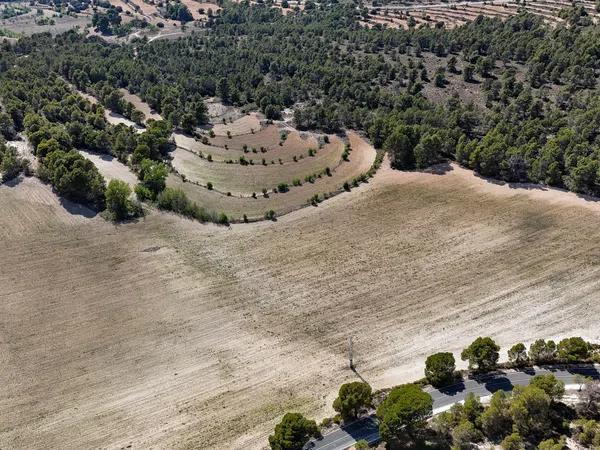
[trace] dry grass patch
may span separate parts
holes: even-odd
[[[100,173],[105,179],[107,183],[113,179],[118,179],[128,183],[132,188],[138,181],[136,175],[130,170],[128,166],[122,163],[112,155],[95,153],[84,150],[78,150],[78,152],[88,159],[93,162],[98,169]]]
[[[229,132],[232,136],[249,134],[258,131],[262,128],[261,121],[261,114],[254,112],[247,115],[245,115],[231,122],[223,123],[216,123],[212,129],[216,136],[227,136]]]

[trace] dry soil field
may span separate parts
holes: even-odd
[[[355,338],[356,364],[361,375],[378,389],[420,376],[425,355],[438,350],[458,351],[479,334],[492,335],[505,347],[518,340],[579,334],[597,341],[598,293],[600,286],[600,206],[561,192],[493,185],[457,167],[443,175],[394,172],[384,166],[371,182],[313,208],[305,208],[270,222],[224,227],[206,225],[155,212],[138,222],[115,226],[59,200],[34,178],[0,187],[0,287],[0,448],[21,449],[141,448],[170,449],[214,448],[221,449],[262,448],[276,420],[290,408],[318,418],[332,413],[330,403],[340,383],[353,378],[345,366],[345,341],[351,333]]]

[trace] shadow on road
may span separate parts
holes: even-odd
[[[492,393],[502,390],[507,392],[512,390],[514,386],[510,380],[503,376],[501,377],[497,377],[492,379],[488,379],[484,384],[486,389],[487,390]]]
[[[458,394],[466,389],[466,387],[463,381],[459,382],[449,386],[443,387],[438,388],[438,391],[448,396],[453,396]]]

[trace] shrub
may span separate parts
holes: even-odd
[[[140,201],[151,200],[152,196],[152,194],[150,190],[142,184],[140,183],[139,183],[135,186],[134,191],[137,197]]]
[[[301,180],[299,179],[294,179],[292,184],[295,186],[301,186],[302,184]]]
[[[280,193],[284,193],[288,191],[289,189],[289,188],[288,184],[284,183],[280,183],[277,188]]]
[[[274,210],[270,210],[266,212],[264,217],[265,217],[266,220],[270,220],[275,221],[276,217],[275,211]]]
[[[455,368],[455,359],[452,353],[445,352],[441,352],[429,356],[426,360],[425,367],[425,375],[430,384],[436,387],[438,387],[449,384],[453,381]]]
[[[355,445],[354,446],[355,450],[367,450],[369,447],[369,443],[364,439],[360,439],[362,440],[357,441]]]
[[[501,446],[503,450],[525,450],[525,445],[521,436],[517,433],[513,433],[508,436],[502,441]]]
[[[329,417],[325,417],[321,422],[320,426],[322,427],[320,428],[325,428],[329,427],[333,423],[333,419]]]
[[[229,220],[228,216],[224,213],[220,213],[217,220],[217,223],[224,225],[228,225],[229,224]]]
[[[131,210],[129,198],[131,190],[128,184],[120,180],[114,179],[110,181],[106,190],[106,204],[108,212],[117,220],[121,220],[126,219],[129,215]]]
[[[349,192],[351,189],[349,184],[346,180],[346,182],[344,182],[343,187],[344,190]]]
[[[545,392],[553,401],[560,399],[564,394],[565,390],[565,386],[563,381],[557,379],[554,374],[541,374],[533,377],[529,384],[539,388]]]
[[[212,190],[213,189],[213,185],[212,182],[207,182],[207,185],[206,186],[208,190]]]

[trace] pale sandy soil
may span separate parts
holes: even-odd
[[[20,156],[29,160],[34,171],[37,170],[38,162],[36,157],[33,153],[33,148],[26,135],[22,133],[19,133],[19,140],[9,141],[6,142],[7,145],[16,148]]]
[[[216,123],[212,129],[216,136],[226,136],[228,131],[229,131],[232,136],[247,134],[261,130],[261,118],[259,113],[254,112],[247,115],[245,115],[237,119],[230,123],[222,124],[224,123]]]
[[[442,350],[457,352],[478,335],[492,335],[505,348],[517,341],[578,335],[597,341],[600,279],[600,206],[567,193],[494,185],[456,167],[444,175],[395,172],[384,166],[371,182],[313,208],[302,209],[277,220],[228,228],[200,224],[157,212],[138,222],[115,226],[102,220],[69,213],[44,185],[31,178],[13,187],[0,186],[0,287],[0,418],[0,448],[35,449],[59,448],[250,449],[265,448],[267,436],[284,411],[297,410],[316,418],[332,414],[331,401],[341,383],[355,378],[346,367],[346,337],[354,335],[355,360],[360,374],[377,389],[421,377],[425,355]]]
[[[105,108],[105,117],[108,123],[114,125],[123,124],[129,127],[134,127],[135,131],[139,133],[144,132],[145,128],[141,126],[119,114],[113,112]]]
[[[110,155],[95,153],[84,150],[78,150],[78,152],[88,159],[91,160],[98,169],[100,173],[105,179],[107,183],[113,179],[118,179],[127,183],[133,188],[138,181],[136,176],[128,167],[128,166],[122,163],[116,158]]]

